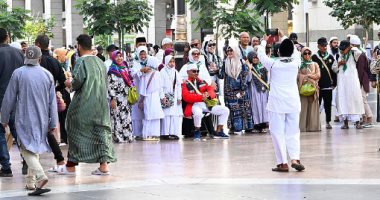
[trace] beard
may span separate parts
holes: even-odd
[[[331,51],[334,55],[335,54],[339,53],[339,51],[338,47],[331,47]]]

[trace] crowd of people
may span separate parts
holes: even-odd
[[[31,47],[25,42],[8,44],[9,36],[6,30],[0,28],[0,102],[1,110],[0,145],[1,177],[13,177],[4,129],[9,128],[19,147],[23,161],[23,172],[26,176],[26,189],[34,190],[28,195],[39,195],[51,190],[44,188],[48,179],[39,161],[39,154],[52,151],[57,164],[47,171],[62,174],[74,174],[78,163],[98,163],[99,167],[92,171],[92,175],[109,175],[109,164],[116,161],[113,143],[140,141],[178,140],[186,129],[185,137],[191,137],[196,141],[201,141],[205,130],[211,138],[229,139],[231,134],[264,133],[270,130],[274,146],[277,164],[273,171],[288,172],[288,155],[291,160],[291,167],[302,172],[305,168],[300,161],[300,132],[321,131],[320,112],[324,110],[326,117],[326,129],[331,129],[332,107],[337,108],[335,120],[343,122],[342,129],[349,129],[349,121],[354,122],[357,129],[372,127],[373,115],[367,101],[370,86],[376,87],[376,74],[371,74],[370,64],[372,59],[376,60],[378,53],[376,48],[373,55],[365,51],[358,36],[352,34],[340,42],[335,36],[328,41],[324,36],[318,39],[318,51],[314,52],[309,48],[298,43],[296,34],[292,33],[288,39],[280,29],[277,34],[279,41],[273,44],[273,36],[251,37],[245,31],[240,34],[238,45],[225,45],[222,57],[217,54],[215,40],[205,40],[202,45],[199,39],[194,39],[183,45],[182,66],[176,66],[178,56],[171,38],[164,38],[160,47],[149,48],[145,37],[136,37],[134,53],[128,52],[112,44],[106,48],[108,59],[103,55],[103,47],[94,47],[90,36],[84,34],[77,36],[77,45],[53,50],[49,47],[49,38],[45,35],[39,35]],[[68,144],[68,153],[66,162],[60,148]],[[57,141],[56,132],[60,132],[60,142]]]

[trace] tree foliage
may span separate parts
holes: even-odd
[[[84,22],[87,27],[87,29],[91,35],[111,35],[118,32],[120,45],[122,41],[122,37],[123,33],[127,33],[142,32],[144,27],[149,25],[150,18],[152,15],[152,9],[145,0],[126,0],[115,3],[108,0],[94,0],[90,1],[84,0],[79,0],[76,6],[80,10],[80,14],[83,16]]]
[[[253,8],[254,7],[249,7],[242,1],[234,4],[230,4],[228,0],[188,0],[193,11],[198,11],[198,17],[194,18],[192,22],[197,24],[196,29],[205,28],[213,28],[219,30],[224,37],[229,38],[233,36],[237,36],[239,32],[245,31],[253,34],[262,33],[262,23],[260,17],[257,13]]]
[[[346,29],[355,24],[361,25],[367,32],[373,23],[380,24],[380,19],[379,15],[380,11],[380,1],[376,0],[335,0],[324,0],[324,4],[333,9],[329,14],[334,17],[336,17],[343,27]]]
[[[20,8],[14,8],[10,11],[7,10],[8,6],[6,1],[4,0],[0,0],[0,26],[8,31],[10,36],[13,41],[17,38],[22,38],[24,34],[23,32],[26,21],[31,18],[27,15],[30,11]]]
[[[36,16],[31,20],[27,21],[24,27],[24,33],[28,40],[28,43],[30,43],[35,40],[36,37],[41,34],[45,34],[46,35],[50,38],[54,38],[54,35],[52,31],[53,28],[55,23],[55,18],[54,16],[46,20],[42,19],[42,17],[40,16]]]
[[[273,14],[283,11],[292,6],[292,4],[298,4],[299,1],[297,0],[238,0],[238,2],[241,1],[245,3],[243,4],[248,4],[253,5],[255,6],[255,10],[257,10],[260,15],[262,15],[266,13]]]

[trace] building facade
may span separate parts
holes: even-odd
[[[52,31],[55,37],[51,39],[51,45],[57,47],[72,45],[76,43],[76,38],[79,34],[83,33],[83,18],[80,16],[78,11],[75,7],[75,0],[8,0],[7,2],[10,8],[20,7],[31,11],[31,15],[34,16],[41,15],[44,19],[48,19],[51,17],[55,17],[55,24]]]

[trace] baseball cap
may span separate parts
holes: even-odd
[[[25,64],[26,64],[35,65],[33,66],[39,65],[39,60],[42,55],[40,48],[36,46],[31,46],[27,48],[25,52]]]
[[[343,51],[344,50],[346,49],[351,45],[349,41],[345,40],[344,40],[340,42],[339,49]]]
[[[318,39],[317,44],[319,45],[326,46],[328,43],[326,38],[324,37],[322,37]]]

